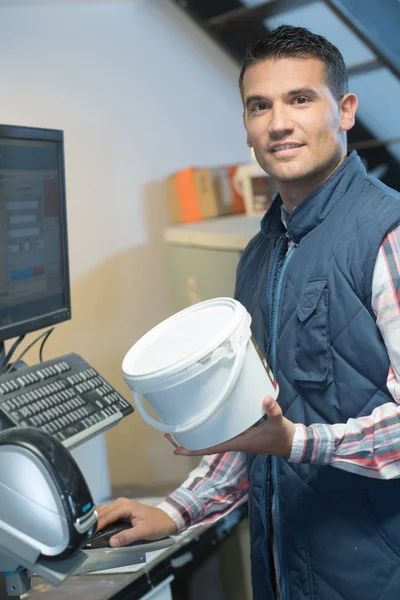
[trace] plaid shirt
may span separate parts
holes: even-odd
[[[386,236],[380,248],[374,270],[372,290],[372,306],[377,319],[377,324],[387,349],[391,365],[387,379],[387,387],[393,399],[374,410],[371,415],[349,420],[345,423],[335,424],[315,424],[307,427],[302,424],[297,424],[290,458],[291,462],[299,463],[304,462],[328,465],[369,477],[384,479],[400,477],[400,226]],[[248,484],[245,453],[228,452],[223,454],[204,457],[199,466],[191,473],[186,481],[159,506],[173,519],[180,531],[199,522],[211,522],[224,515],[235,507],[247,493]]]

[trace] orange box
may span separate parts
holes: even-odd
[[[190,167],[174,174],[167,178],[166,183],[167,203],[172,224],[194,222],[222,215],[244,212],[244,204],[243,199],[233,186],[233,178],[238,165],[231,165],[211,169]]]

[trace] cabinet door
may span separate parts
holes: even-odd
[[[169,276],[173,301],[173,310],[177,311],[201,301],[216,297],[233,296],[235,286],[236,270],[241,253],[238,251],[224,250],[168,244],[167,251],[169,270]]]
[[[169,276],[172,294],[174,311],[180,310],[188,306],[213,297],[232,297],[234,293],[237,266],[241,255],[240,251],[210,249],[198,247],[168,244],[167,249]],[[216,559],[219,564],[219,572],[222,582],[224,597],[230,600],[251,600],[252,596],[250,568],[250,545],[248,521],[246,517],[232,532],[218,549]],[[204,590],[196,577],[196,585],[200,588],[193,594],[193,598],[204,598]],[[191,468],[195,468],[201,460],[200,458],[190,458]],[[206,585],[208,575],[204,572],[200,572],[200,577]]]

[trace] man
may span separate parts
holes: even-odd
[[[263,399],[267,420],[229,442],[197,453],[178,448],[175,454],[209,454],[189,479],[158,508],[150,508],[125,499],[99,508],[100,527],[119,518],[127,518],[134,527],[118,536],[120,545],[141,537],[155,539],[201,521],[211,521],[227,511],[248,492],[251,527],[253,592],[256,600],[284,599],[299,600],[397,600],[400,596],[400,385],[400,195],[367,175],[356,153],[346,154],[346,132],[353,128],[358,98],[347,90],[346,70],[341,53],[324,38],[302,29],[283,25],[249,47],[241,69],[240,83],[248,145],[253,148],[259,164],[277,181],[279,194],[261,223],[261,230],[249,244],[237,269],[236,296],[252,314],[252,332],[280,384],[279,400]]]

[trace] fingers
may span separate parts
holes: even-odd
[[[263,399],[263,406],[268,419],[281,418],[282,416],[282,411],[277,401],[272,397],[268,396]]]
[[[187,450],[181,447],[177,447],[174,452],[175,455],[186,456],[192,457],[209,455],[226,452],[225,448],[226,444],[221,444],[215,446],[203,449],[192,451]]]
[[[119,520],[126,520],[130,523],[134,516],[135,502],[126,498],[120,498],[109,504],[100,505],[96,507],[98,514],[98,521],[97,530],[100,530],[112,523]]]
[[[179,446],[175,448],[174,453],[175,455],[192,457],[218,454],[230,451],[248,451],[249,444],[253,443],[254,437],[260,434],[259,428],[250,428],[237,436],[221,444],[198,450],[190,451]],[[279,425],[279,419],[283,419],[282,411],[277,401],[272,396],[268,396],[263,399],[263,406],[268,419],[258,426],[270,429],[271,420],[276,420],[275,425]],[[175,440],[172,440],[168,433],[165,437],[175,445]]]
[[[132,543],[133,542],[145,538],[145,533],[141,530],[143,529],[139,524],[129,529],[127,529],[110,538],[109,543],[110,547],[122,547]]]
[[[174,438],[171,434],[166,433],[164,436],[175,448],[177,448],[179,447],[178,444]]]
[[[125,530],[112,537],[109,542],[112,547],[124,546],[138,540],[157,540],[177,533],[177,527],[173,520],[161,509],[154,507],[143,506],[143,511],[141,517],[133,521],[133,527]]]

